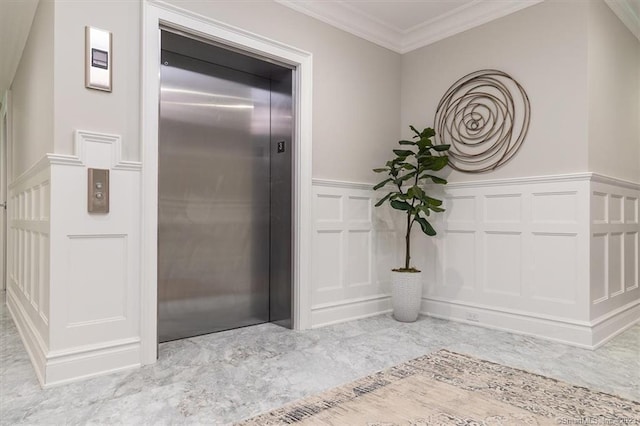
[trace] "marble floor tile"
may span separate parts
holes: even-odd
[[[595,351],[587,350],[525,336],[426,317],[410,324],[396,322],[387,314],[306,331],[291,331],[272,324],[266,324],[161,344],[157,364],[44,390],[40,389],[31,364],[6,307],[3,303],[0,309],[0,424],[145,424],[229,424],[353,380],[410,359],[444,348],[559,379],[574,384],[640,401],[640,325],[634,326]]]

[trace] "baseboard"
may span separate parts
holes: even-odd
[[[603,345],[614,337],[636,324],[640,322],[640,299],[622,307],[593,321],[592,332],[592,344],[595,349]]]
[[[22,342],[33,365],[38,380],[43,387],[45,383],[46,371],[46,346],[37,332],[31,321],[21,305],[16,299],[15,295],[9,286],[6,293],[7,295],[7,307],[21,338]]]
[[[50,352],[47,357],[47,370],[45,388],[82,380],[92,377],[108,374],[141,366],[141,347],[139,338],[135,338],[106,343],[98,346],[78,348],[61,352]]]
[[[588,349],[594,349],[591,324],[587,322],[571,321],[560,319],[541,318],[528,314],[504,311],[466,303],[437,300],[422,298],[421,313],[433,317],[480,326],[543,339]]]
[[[329,325],[373,316],[391,311],[391,302],[390,295],[377,295],[375,296],[358,299],[352,299],[329,304],[319,305],[312,307],[312,328],[315,328]]]

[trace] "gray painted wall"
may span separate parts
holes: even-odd
[[[587,3],[547,0],[545,2],[406,54],[402,57],[402,100],[401,117],[403,136],[409,136],[408,125],[433,125],[437,104],[450,86],[459,78],[473,71],[488,68],[505,71],[522,84],[530,99],[532,114],[528,135],[518,153],[502,167],[494,171],[481,174],[471,174],[451,171],[450,181],[462,181],[532,176],[587,171],[587,117],[588,113],[587,80],[587,17],[588,7]]]
[[[53,68],[54,54],[54,3],[49,0],[41,0],[37,9],[28,39],[11,86],[12,94],[12,109],[13,119],[12,144],[13,150],[11,167],[12,173],[8,180],[11,181],[27,170],[48,152],[53,152],[54,142],[54,72]]]
[[[640,41],[628,30],[603,1],[590,1],[589,16],[588,79],[589,101],[589,118],[588,122],[589,138],[588,147],[589,151],[588,170],[640,183]]]

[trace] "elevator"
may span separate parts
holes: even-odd
[[[235,51],[227,47],[169,30],[161,30],[161,79],[159,114],[158,177],[158,341],[162,342],[267,322],[273,322],[291,329],[292,313],[292,163],[294,150],[293,125],[293,69],[285,65]]]

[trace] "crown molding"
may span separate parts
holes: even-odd
[[[403,54],[507,15],[536,4],[540,3],[545,0],[505,0],[501,1],[481,0],[475,0],[442,15],[406,30],[398,29],[374,17],[362,12],[349,4],[339,1],[287,0],[274,0],[275,2],[309,16],[398,53]]]
[[[640,0],[605,0],[605,2],[639,41],[640,39],[640,16],[638,16],[631,5],[633,1],[639,2]]]
[[[516,12],[544,1],[545,0],[519,0],[497,1],[477,0],[459,7],[450,12],[418,25],[406,31],[404,36],[402,53],[406,53],[492,21]]]
[[[382,23],[376,19],[355,9],[344,3],[337,1],[290,0],[274,0],[275,2],[294,10],[307,15],[364,39],[396,52],[400,53],[402,49],[403,33],[395,28]]]

